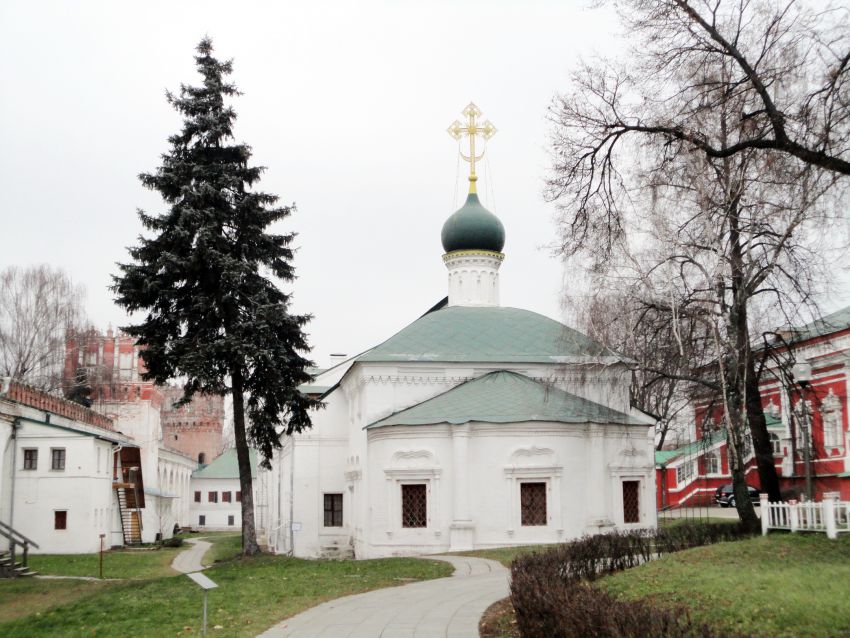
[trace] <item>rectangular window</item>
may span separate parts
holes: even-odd
[[[54,511],[54,530],[63,530],[67,529],[67,511]]]
[[[343,524],[343,494],[324,494],[324,527],[341,527]]]
[[[23,470],[36,470],[37,466],[38,450],[36,449],[23,449]]]
[[[685,482],[691,478],[694,474],[694,465],[692,461],[684,463],[677,468],[677,482],[681,484]]]
[[[639,504],[639,481],[625,481],[622,483],[623,497],[623,501],[624,523],[640,523]]]
[[[242,498],[241,491],[236,491],[235,494],[235,501],[237,502],[241,502]]]
[[[65,470],[66,452],[64,448],[51,448],[51,469],[61,471]]]
[[[538,482],[536,483],[521,483],[520,488],[521,514],[521,526],[545,526],[547,522],[546,483]]]
[[[232,515],[228,515],[228,526],[234,526],[235,524],[235,517]]]
[[[217,503],[218,501],[218,493],[215,491],[212,491],[208,492],[208,502],[211,503]]]
[[[407,528],[423,528],[427,526],[427,509],[426,484],[409,484],[401,486],[402,500],[402,527]]]
[[[205,526],[206,519],[205,515],[199,515],[199,526]]]
[[[202,495],[201,491],[195,491],[194,494],[194,502],[199,503],[201,503]]]
[[[226,503],[230,503],[231,501],[231,492],[229,491],[224,491],[226,492],[222,492],[222,502]]]
[[[705,455],[705,463],[706,473],[711,474],[716,474],[720,473],[720,460],[718,452],[710,452]]]

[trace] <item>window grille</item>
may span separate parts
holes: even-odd
[[[51,470],[64,470],[65,466],[66,456],[64,448],[51,448]]]
[[[401,485],[402,495],[402,527],[409,528],[422,528],[427,526],[427,509],[426,484]]]
[[[211,503],[217,503],[218,501],[218,493],[215,491],[212,491],[208,492],[208,502]]]
[[[324,527],[341,527],[343,524],[343,494],[324,494]]]
[[[23,470],[37,470],[37,465],[38,449],[24,449],[24,455]]]
[[[546,526],[547,520],[546,483],[521,483],[520,488],[521,512],[521,526]]]
[[[639,496],[639,481],[625,481],[622,483],[623,497],[623,501],[624,523],[640,523]]]

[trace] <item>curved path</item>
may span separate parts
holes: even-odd
[[[179,572],[185,573],[189,573],[203,570],[205,568],[202,563],[203,556],[212,545],[208,542],[198,539],[186,539],[186,542],[192,545],[192,547],[178,554],[172,562],[171,567]]]
[[[478,622],[486,608],[509,594],[508,571],[496,561],[460,556],[428,556],[423,558],[442,560],[454,564],[455,571],[452,577],[418,582],[402,586],[385,588],[329,601],[286,620],[260,635],[260,638],[280,638],[294,636],[301,638],[415,638],[454,637],[478,638]]]

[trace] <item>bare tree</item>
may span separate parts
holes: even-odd
[[[771,308],[792,316],[800,305],[809,303],[826,251],[839,235],[828,231],[844,221],[834,212],[843,184],[841,171],[796,152],[748,142],[768,138],[769,126],[758,111],[752,77],[741,73],[741,60],[702,32],[693,15],[695,2],[625,2],[632,11],[629,24],[644,40],[634,55],[636,71],[612,71],[612,65],[588,66],[578,73],[573,92],[559,99],[555,115],[555,165],[549,193],[562,206],[562,252],[567,255],[591,255],[594,268],[656,313],[667,314],[675,324],[700,322],[711,337],[714,365],[701,371],[707,385],[716,385],[725,417],[737,506],[743,522],[754,526],[757,519],[747,496],[742,453],[751,435],[762,484],[773,500],[779,498],[779,489],[759,394],[756,365],[750,340],[754,327],[752,313]],[[773,93],[798,93],[810,59],[801,48],[800,22],[815,23],[824,15],[807,18],[794,2],[784,5],[785,12],[775,15],[775,4],[759,1],[730,3],[711,2],[711,29],[718,33],[735,32],[734,46],[748,52],[759,50],[756,69],[771,74]],[[646,127],[649,121],[668,123],[663,127]],[[683,130],[700,131],[693,135],[678,135]]]
[[[10,267],[0,271],[0,374],[51,392],[61,389],[66,334],[84,324],[84,289],[74,284],[68,275],[60,269],[43,264],[26,268]]]

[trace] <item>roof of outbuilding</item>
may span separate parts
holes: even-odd
[[[499,363],[566,363],[591,360],[609,363],[615,361],[628,361],[585,335],[543,315],[517,308],[451,306],[427,313],[381,344],[359,356],[359,362],[444,362]]]
[[[797,342],[834,333],[850,328],[850,306],[849,306],[828,314],[817,320],[797,328],[791,328],[791,342]]]
[[[632,425],[648,425],[634,417],[564,391],[550,385],[510,371],[496,371],[462,384],[442,394],[381,419],[367,426],[371,428],[400,425],[459,424],[475,421],[489,423],[511,423],[533,421],[572,423],[608,423]]]
[[[691,442],[677,448],[668,450],[660,450],[655,452],[655,461],[656,465],[665,465],[674,460],[681,457],[686,457],[706,450],[716,444],[726,440],[726,431],[722,429],[709,433],[701,439]]]
[[[230,448],[225,450],[215,459],[211,463],[192,473],[192,479],[222,479],[239,478],[239,473],[237,456],[235,448]],[[249,454],[252,478],[256,478],[257,464],[257,454],[256,450],[250,449]]]

